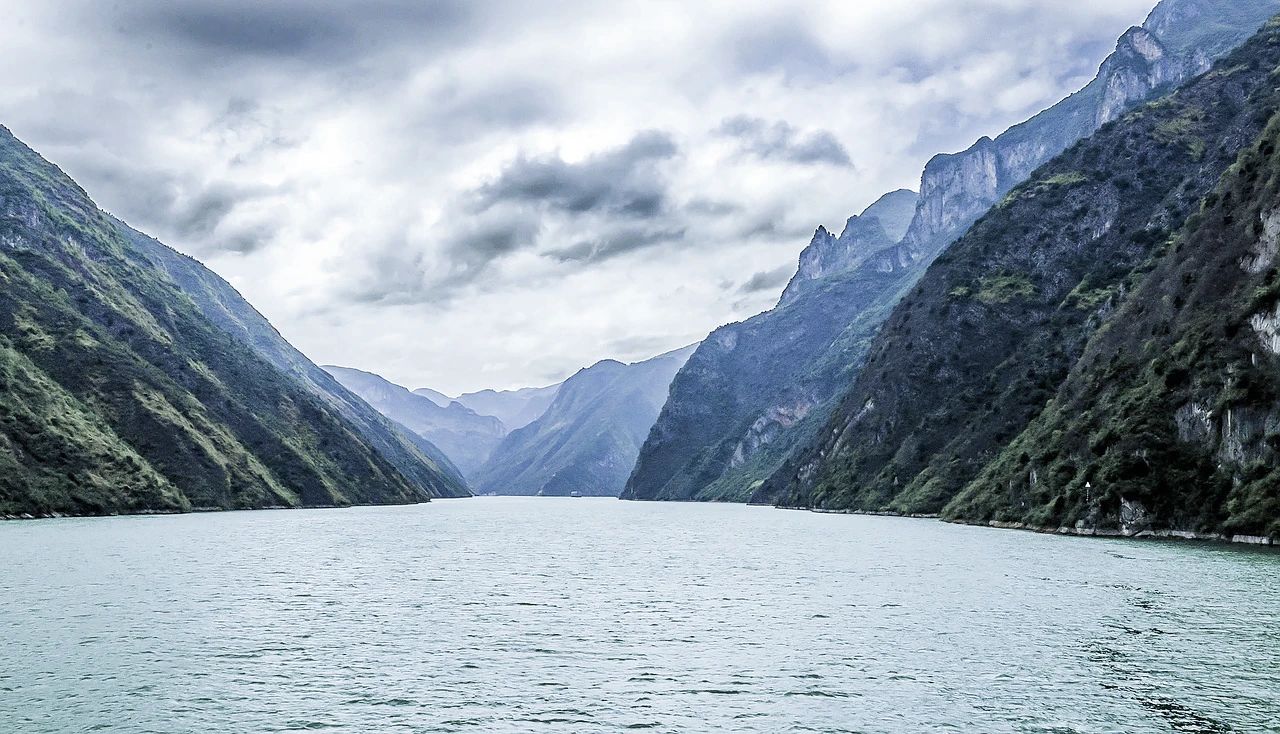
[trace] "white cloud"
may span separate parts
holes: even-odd
[[[0,31],[0,121],[78,179],[102,206],[227,276],[282,332],[317,361],[371,369],[405,384],[453,391],[545,383],[604,357],[636,359],[689,343],[720,324],[772,306],[777,281],[819,223],[838,224],[886,191],[915,184],[929,154],[963,148],[980,135],[997,133],[1084,84],[1126,26],[1140,21],[1152,0],[919,0],[901,3],[721,1],[694,4],[650,1],[533,3],[385,0],[361,3],[229,0],[98,2],[93,0],[0,3],[7,21]],[[625,155],[644,135],[668,145],[634,161]]]

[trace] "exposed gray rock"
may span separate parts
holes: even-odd
[[[810,243],[801,253],[797,273],[788,284],[781,297],[781,303],[790,302],[813,281],[835,273],[854,268],[898,241],[904,234],[914,212],[917,198],[916,193],[905,188],[883,196],[860,214],[849,218],[840,236],[835,238],[824,226],[819,226]]]

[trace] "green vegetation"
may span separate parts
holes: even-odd
[[[1223,61],[1214,72],[1106,127],[1046,165],[939,258],[884,325],[853,388],[813,444],[772,480],[782,504],[911,513],[944,511],[951,519],[1113,529],[1143,526],[1278,535],[1276,497],[1280,415],[1274,415],[1276,358],[1260,347],[1250,320],[1276,304],[1276,267],[1251,277],[1241,265],[1263,232],[1258,205],[1277,200],[1274,137],[1236,159],[1280,107],[1280,96],[1270,71],[1280,65],[1280,27],[1271,26]],[[1224,174],[1241,184],[1214,189]],[[1191,140],[1214,140],[1214,145],[1192,146]]]
[[[1063,302],[1063,308],[1078,309],[1089,312],[1095,311],[1110,303],[1123,291],[1119,284],[1113,284],[1100,287],[1091,287],[1087,281],[1081,281],[1066,297]]]
[[[1133,531],[1162,526],[1198,532],[1280,536],[1280,360],[1262,344],[1251,322],[1257,314],[1273,313],[1280,296],[1280,279],[1275,262],[1255,273],[1240,265],[1258,253],[1262,222],[1280,199],[1280,115],[1254,146],[1247,148],[1211,196],[1212,205],[1189,223],[1103,330],[1095,334],[1056,400],[991,462],[944,511],[955,519],[1015,521],[1041,526],[1123,527],[1120,505],[1139,503],[1148,516]]]
[[[410,482],[323,400],[261,358],[243,342],[211,323],[176,284],[131,246],[116,223],[104,215],[74,183],[0,127],[0,277],[0,371],[6,384],[0,399],[0,514],[99,513],[416,501],[429,498],[437,490]]]
[[[1153,132],[1155,139],[1167,145],[1182,145],[1193,161],[1200,161],[1208,147],[1204,138],[1197,134],[1204,117],[1203,111],[1195,108],[1181,110],[1179,116],[1165,120],[1155,127]],[[1248,70],[1238,65],[1236,74]]]
[[[1006,304],[1016,299],[1021,299],[1033,296],[1036,292],[1036,286],[1031,280],[1022,275],[1014,273],[1005,273],[1000,275],[984,277],[980,280],[978,290],[973,296],[978,300],[988,305]]]

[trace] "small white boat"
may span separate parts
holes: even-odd
[[[581,497],[582,495],[580,491],[571,491],[570,497]]]

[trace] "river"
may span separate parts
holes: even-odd
[[[832,515],[728,505],[633,503],[608,499],[476,498],[415,506],[0,522],[0,731],[5,732],[454,732],[1230,732],[1280,731],[1280,552],[1212,544],[1059,537],[898,518]]]

